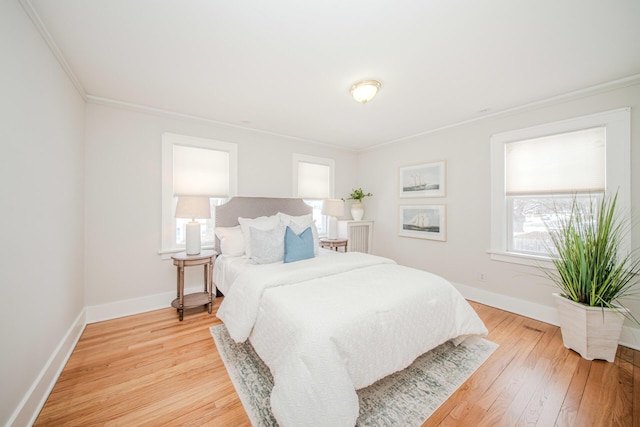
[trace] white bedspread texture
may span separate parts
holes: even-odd
[[[295,263],[258,266],[240,274],[216,314],[224,321],[232,338],[239,343],[249,338],[257,352],[271,370],[275,384],[271,396],[272,411],[281,426],[354,426],[358,413],[357,390],[410,365],[416,357],[448,340],[485,336],[487,330],[472,308],[449,282],[438,276],[422,271],[396,265],[392,260],[355,252],[333,257],[320,257]]]

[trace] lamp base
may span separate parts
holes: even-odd
[[[192,221],[186,224],[186,241],[185,250],[187,255],[198,255],[201,251],[201,239],[200,235],[201,229],[201,224],[196,221]]]
[[[331,240],[334,240],[338,238],[338,230],[337,218],[334,216],[330,216],[328,222],[328,227],[327,238]]]

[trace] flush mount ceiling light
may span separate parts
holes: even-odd
[[[364,80],[356,83],[351,86],[350,92],[354,99],[358,102],[364,104],[368,102],[376,95],[378,91],[381,87],[381,83],[376,80]]]

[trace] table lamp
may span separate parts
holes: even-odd
[[[321,213],[329,217],[327,238],[333,240],[338,238],[337,227],[337,217],[344,215],[344,201],[340,199],[324,199]]]
[[[210,200],[209,197],[199,196],[179,196],[176,208],[175,218],[190,218],[191,220],[186,226],[186,243],[185,248],[187,255],[196,255],[200,253],[201,249],[201,224],[194,219],[198,219],[211,218]]]

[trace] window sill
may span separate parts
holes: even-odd
[[[540,268],[550,269],[554,269],[555,267],[552,261],[549,257],[531,255],[502,251],[495,251],[491,250],[487,252],[490,254],[490,258],[495,261],[504,262],[515,264],[524,265]]]

